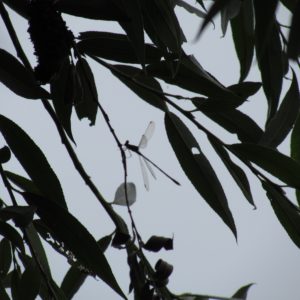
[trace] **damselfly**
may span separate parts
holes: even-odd
[[[177,185],[180,185],[178,181],[177,181],[169,175],[164,171],[157,165],[152,161],[140,152],[140,149],[145,149],[154,132],[155,126],[155,124],[152,120],[147,127],[144,134],[143,134],[139,143],[138,146],[130,144],[128,140],[124,143],[125,147],[138,155],[144,184],[146,190],[149,190],[149,179],[148,174],[146,169],[146,167],[154,179],[156,179],[156,176],[151,166],[152,165]]]

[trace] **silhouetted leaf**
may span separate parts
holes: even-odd
[[[145,24],[145,28],[150,38],[156,45],[158,41],[154,40],[158,38],[160,46],[164,46],[166,53],[168,49],[170,52],[179,53],[181,52],[181,45],[185,39],[182,32],[176,16],[174,10],[169,1],[165,1],[155,0],[151,1],[144,0],[140,1],[142,7],[144,20]],[[149,27],[151,27],[151,32],[149,31]]]
[[[5,300],[10,300],[10,299],[1,281],[0,282],[0,299]]]
[[[156,264],[155,267],[156,273],[155,271],[155,276],[156,280],[160,281],[164,281],[165,280],[170,276],[173,271],[173,266],[166,262],[161,259],[159,259]]]
[[[292,128],[296,120],[299,111],[300,105],[300,101],[298,85],[297,79],[295,74],[293,71],[293,80],[290,87],[285,96],[281,104],[279,109],[274,116],[269,122],[266,127],[264,134],[263,134],[259,143],[263,145],[276,148],[280,144],[282,143]]]
[[[271,0],[267,3],[266,1],[254,0],[255,16],[256,21],[255,34],[256,40],[255,38],[256,53],[258,64],[261,74],[264,91],[266,95],[268,103],[268,119],[272,118],[276,111],[279,101],[282,85],[283,74],[282,55],[282,48],[279,33],[278,26],[275,22],[275,13],[277,6],[278,0]]]
[[[245,0],[241,2],[241,8],[239,14],[235,18],[231,19],[231,27],[233,40],[235,48],[240,65],[240,82],[244,81],[248,74],[250,70],[253,58],[254,50],[254,16],[253,9],[252,0]]]
[[[24,191],[39,195],[41,195],[41,194],[34,183],[30,180],[20,175],[13,173],[9,171],[5,171],[5,174],[9,180]]]
[[[255,121],[245,114],[238,110],[230,110],[223,112],[216,112],[216,113],[204,111],[205,115],[228,131],[237,135],[240,141],[245,142],[257,143],[260,139],[263,132],[261,128],[255,123]]]
[[[173,0],[174,4],[183,8],[188,12],[194,14],[199,17],[201,18],[205,18],[206,14],[197,8],[193,6],[182,0]]]
[[[1,148],[0,151],[0,164],[1,164],[5,163],[9,161],[11,157],[11,153],[9,148],[6,146],[5,146]]]
[[[41,283],[41,276],[40,272],[37,267],[32,261],[31,263],[27,265],[25,270],[23,274],[22,275],[20,283],[20,289],[22,292],[22,300],[35,300],[39,292]]]
[[[211,5],[210,9],[209,9],[204,21],[203,22],[197,34],[197,38],[199,38],[201,34],[206,27],[212,20],[215,16],[215,15],[223,10],[232,0],[217,0]]]
[[[202,152],[200,147],[195,139],[189,130],[180,119],[170,112],[165,117],[165,124],[168,138],[173,149],[182,168],[196,189],[202,196],[205,200],[222,219],[232,231],[236,238],[236,229],[232,215],[228,206],[227,200],[221,184],[220,183],[210,163]],[[199,151],[199,154],[193,154],[193,150]]]
[[[300,248],[300,212],[299,208],[289,201],[289,200],[281,189],[279,189],[270,183],[262,182],[263,187],[267,193],[266,193],[271,202],[271,204],[278,219],[294,243]]]
[[[233,93],[225,87],[213,77],[206,71],[202,67],[193,56],[185,56],[181,58],[180,63],[177,61],[173,62],[166,61],[162,61],[158,63],[150,64],[147,68],[147,72],[152,76],[160,78],[168,83],[176,85],[182,88],[214,98],[224,99],[240,103],[242,99]],[[176,74],[172,74],[172,68],[175,68],[175,64],[179,64]]]
[[[228,24],[230,21],[232,19],[238,15],[241,7],[242,2],[239,0],[229,0],[227,4],[221,11],[221,27],[223,35],[224,36],[225,36],[227,29]]]
[[[86,18],[94,19],[107,20],[111,21],[112,20],[127,20],[128,18],[125,12],[121,10],[117,4],[118,1],[112,0],[100,0],[102,1],[94,0],[85,0],[84,2],[80,0],[60,0],[57,4],[57,6],[62,12],[73,15]]]
[[[248,160],[254,163],[288,185],[295,188],[300,188],[300,164],[294,160],[289,157],[284,155],[277,151],[263,146],[244,143],[246,144],[235,144],[230,146],[230,148],[234,154],[243,159]]]
[[[141,98],[151,105],[164,111],[168,110],[167,109],[166,105],[164,100],[165,98],[163,94],[159,95],[159,93],[163,93],[162,89],[158,81],[152,77],[146,75],[142,73],[140,69],[129,66],[119,65],[114,65],[113,68],[116,68],[117,71],[112,71],[113,74],[127,86],[136,94]],[[124,73],[124,76],[121,74]]]
[[[247,299],[247,295],[250,288],[253,284],[252,283],[247,285],[246,285],[240,288],[232,297],[234,299],[246,300]]]
[[[6,4],[16,12],[20,15],[25,18],[28,18],[28,11],[27,13],[28,8],[28,4],[27,0],[4,0],[2,1]]]
[[[118,1],[121,10],[126,11],[127,17],[128,15],[128,20],[118,22],[122,28],[123,28],[127,35],[128,39],[131,44],[131,49],[133,49],[136,59],[137,57],[139,62],[144,68],[146,61],[146,55],[150,55],[149,50],[146,50],[146,47],[144,39],[144,25],[141,4],[139,0],[132,0],[128,1],[126,0]]]
[[[48,92],[40,87],[35,80],[32,72],[27,70],[16,58],[6,51],[0,48],[0,81],[16,94],[22,97],[30,99],[49,98],[50,96]]]
[[[94,125],[96,120],[97,110],[97,104],[98,98],[97,91],[92,71],[89,66],[85,59],[81,58],[76,65],[76,71],[80,79],[80,82],[82,86],[82,90],[83,94],[81,99],[80,99],[75,103],[75,107],[77,115],[80,120],[83,118],[88,118],[90,122],[90,126]]]
[[[11,242],[13,246],[19,248],[19,249],[21,252],[25,252],[24,246],[22,238],[16,229],[9,224],[1,220],[0,223],[0,234]]]
[[[143,248],[147,250],[157,252],[161,250],[163,248],[166,250],[172,250],[173,248],[173,238],[167,238],[159,236],[151,236],[149,240],[144,244]]]
[[[55,77],[50,83],[50,87],[53,105],[57,116],[66,132],[72,141],[74,142],[71,126],[71,117],[73,104],[75,96],[74,91],[77,89],[74,86],[73,75],[72,68],[68,60],[65,60],[60,69],[59,73]]]
[[[292,12],[293,12],[295,8],[298,1],[296,0],[280,0],[281,3]]]
[[[14,154],[42,194],[65,208],[66,204],[60,182],[52,169],[43,153],[28,135],[16,124],[2,115],[0,115],[0,130],[11,150]]]
[[[119,62],[128,63],[139,64],[140,60],[137,56],[132,45],[128,39],[127,35],[107,32],[82,32],[79,37],[80,40],[77,44],[78,50],[89,55],[92,55]],[[145,55],[144,62],[147,64],[159,61],[162,57],[162,53],[159,49],[152,45],[146,43],[145,48]]]
[[[299,35],[300,21],[300,4],[298,0],[297,2],[294,9],[292,18],[291,27],[289,33],[287,48],[287,53],[289,58],[291,58],[295,60],[297,59],[300,53],[300,44],[298,36]]]
[[[0,218],[5,221],[12,219],[17,227],[21,227],[22,228],[27,227],[29,223],[33,220],[33,217],[35,212],[35,208],[30,206],[7,206],[1,209],[0,210]]]
[[[68,299],[71,299],[77,292],[84,282],[88,275],[82,271],[81,272],[77,266],[71,266],[70,268],[64,277],[64,278],[61,284],[61,288]],[[100,239],[97,243],[103,253],[106,249],[109,245],[111,241],[112,237],[112,235],[108,235]]]
[[[3,238],[0,243],[0,275],[1,279],[5,277],[7,274],[10,268],[12,260],[12,252],[9,240],[5,238]]]
[[[21,284],[21,275],[20,275],[18,270],[16,269],[14,269],[12,273],[11,282],[11,291],[12,299],[15,300],[22,300],[22,292],[20,284]]]
[[[261,88],[262,84],[261,82],[251,82],[247,81],[249,82],[242,82],[226,87],[237,95],[241,97],[246,99],[253,95],[257,93],[260,88]]]
[[[62,242],[66,248],[73,253],[79,263],[96,275],[106,283],[122,297],[126,298],[115,279],[110,267],[105,257],[93,237],[81,223],[65,209],[54,202],[42,197],[28,193],[23,193],[23,197],[29,205],[33,205],[37,207],[37,213],[44,223],[50,228],[53,233],[55,238]]]
[[[229,172],[241,190],[245,197],[251,205],[255,208],[256,208],[256,206],[253,199],[250,187],[249,182],[245,173],[239,166],[232,161],[226,149],[225,150],[221,144],[212,137],[208,137],[209,140],[214,149],[221,159]]]

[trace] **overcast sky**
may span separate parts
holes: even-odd
[[[137,157],[133,155],[128,161],[129,169],[129,180],[137,185],[137,201],[132,208],[138,228],[145,241],[152,235],[174,236],[174,251],[147,254],[153,265],[160,257],[175,266],[168,287],[175,293],[189,292],[225,296],[230,296],[241,286],[251,283],[257,283],[249,291],[249,300],[271,299],[276,300],[288,299],[296,300],[300,298],[299,282],[300,274],[300,253],[279,223],[259,183],[254,177],[250,176],[254,199],[258,209],[253,210],[241,193],[208,144],[204,135],[190,127],[196,135],[202,149],[212,162],[224,187],[238,229],[238,244],[227,227],[198,194],[183,173],[169,144],[164,127],[163,114],[139,99],[102,67],[91,62],[95,76],[100,100],[110,117],[112,124],[121,140],[137,144],[150,120],[156,122],[156,131],[144,153],[181,183],[180,188],[157,172],[157,180],[150,179],[150,192],[145,191]],[[10,118],[26,130],[47,156],[49,161],[62,183],[70,211],[91,231],[96,239],[114,231],[114,226],[74,169],[50,119],[39,101],[22,99],[16,96],[4,86],[0,84],[0,100],[1,114]],[[73,115],[73,132],[77,145],[76,151],[87,171],[107,200],[112,201],[116,189],[123,179],[123,173],[119,152],[99,112],[96,127],[90,127],[87,121],[79,122]],[[189,42],[185,47],[186,51],[194,54],[202,65],[226,86],[238,82],[239,70],[238,63],[231,40],[231,31],[227,31],[228,38],[221,38],[218,21],[215,30],[210,27],[197,44],[192,43],[200,20],[178,8],[177,13]],[[118,296],[99,280],[89,278],[74,299],[103,299],[118,300]],[[123,290],[127,293],[129,282],[129,271],[126,262],[126,253],[110,247],[107,256],[115,275]],[[90,21],[68,16],[64,16],[70,29],[75,33],[88,30],[112,31],[120,31],[119,26],[112,22]],[[265,99],[261,91],[252,98],[242,109],[256,119],[262,127],[266,111]],[[36,64],[27,32],[27,22],[12,12],[11,16],[21,40],[31,61]],[[60,283],[68,266],[65,258],[61,257],[47,246],[54,276]],[[199,120],[211,130],[228,142],[236,142],[235,137],[227,133],[199,114]],[[0,38],[4,49],[14,52],[2,23],[0,23]],[[16,160],[12,159],[6,166],[9,170],[26,175]],[[247,80],[260,81],[254,62],[255,68]],[[126,209],[122,207],[115,208],[128,221]],[[287,13],[282,11],[280,19],[287,22]],[[0,192],[0,198],[8,199],[3,188]],[[279,149],[288,152],[288,141]],[[168,85],[168,91],[180,91]],[[4,143],[1,136],[0,147]]]

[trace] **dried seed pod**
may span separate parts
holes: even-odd
[[[28,31],[34,46],[35,54],[37,57],[38,63],[34,70],[36,78],[41,84],[49,83],[51,79],[58,71],[64,59],[71,54],[70,50],[73,44],[74,37],[71,31],[67,27],[65,22],[62,18],[60,13],[56,9],[54,0],[32,0],[29,4],[29,26]]]

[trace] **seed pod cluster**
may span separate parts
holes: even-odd
[[[37,57],[38,63],[34,70],[36,78],[41,84],[49,83],[51,79],[59,70],[63,60],[72,53],[70,51],[73,44],[74,37],[71,31],[67,27],[65,22],[62,18],[60,13],[57,10],[55,6],[55,0],[31,0],[29,4],[29,26],[28,30],[31,39],[34,46],[35,54]]]

